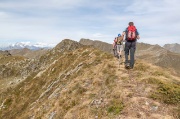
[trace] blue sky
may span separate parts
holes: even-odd
[[[1,46],[4,46],[8,44],[19,42],[29,42],[33,43],[42,42],[49,44],[55,44],[59,43],[62,39],[68,38],[73,40],[78,41],[82,38],[86,38],[94,40],[98,40],[110,43],[112,43],[114,38],[125,29],[130,21],[133,21],[139,32],[141,39],[137,42],[142,42],[152,44],[157,44],[161,45],[171,43],[180,43],[180,13],[179,15],[180,7],[180,0],[113,0],[0,0],[0,36]]]

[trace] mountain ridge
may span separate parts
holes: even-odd
[[[174,53],[158,45],[152,45],[144,43],[137,43],[136,53],[135,54],[135,58],[142,59],[150,63],[160,66],[164,68],[166,68],[170,70],[174,70],[175,74],[176,75],[180,76],[180,66],[179,61],[180,63],[180,54]],[[81,39],[79,42],[84,45],[91,45],[103,51],[105,51],[109,53],[113,54],[112,45],[104,42],[95,41],[88,39]]]
[[[14,87],[9,87],[1,93],[2,97],[0,99],[0,118],[8,118],[20,119],[29,118],[33,119],[38,118],[70,119],[74,118],[78,119],[87,118],[101,118],[105,119],[114,118],[168,118],[175,119],[178,115],[180,96],[179,98],[180,92],[178,85],[180,81],[179,77],[170,74],[171,72],[138,59],[137,60],[134,70],[130,71],[126,70],[123,65],[118,66],[118,60],[108,53],[93,47],[86,46],[74,41],[66,39],[61,42],[38,59],[28,59],[29,65],[23,69],[24,71],[28,70],[28,76]],[[2,64],[6,66],[8,64]],[[167,93],[169,95],[163,95]],[[28,64],[27,62],[23,64]]]
[[[172,52],[179,53],[180,53],[180,44],[176,43],[172,44],[165,44],[163,47],[168,50]]]

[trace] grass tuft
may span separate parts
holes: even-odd
[[[145,65],[142,63],[138,63],[136,67],[134,67],[135,70],[140,71],[146,72],[149,68],[149,66]]]
[[[10,98],[6,99],[6,101],[4,103],[4,104],[6,108],[6,109],[11,105],[13,100]]]
[[[157,90],[152,93],[150,97],[154,99],[156,99],[160,100],[165,103],[168,104],[172,104],[177,105],[175,104],[180,104],[180,88],[179,86],[175,84],[167,83],[160,81],[159,83],[158,81],[158,86]]]
[[[119,114],[122,110],[123,110],[124,106],[123,102],[117,99],[116,100],[112,100],[111,102],[111,106],[110,104],[108,108],[107,107],[107,112],[110,113],[114,114],[115,115]]]

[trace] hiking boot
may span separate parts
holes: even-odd
[[[132,68],[134,67],[129,67],[130,70],[134,69]]]
[[[129,63],[126,63],[125,66],[126,69],[129,69],[130,67]]]

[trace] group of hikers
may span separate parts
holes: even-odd
[[[119,33],[117,37],[115,37],[113,45],[114,56],[118,58],[122,58],[122,53],[124,50],[125,58],[125,68],[129,69],[133,69],[134,65],[134,56],[136,48],[136,43],[137,39],[140,39],[139,33],[135,26],[133,22],[129,22],[129,26],[123,31],[122,35],[120,34]],[[123,42],[125,42],[125,47],[124,49]],[[130,61],[129,58],[129,53],[130,55]]]

